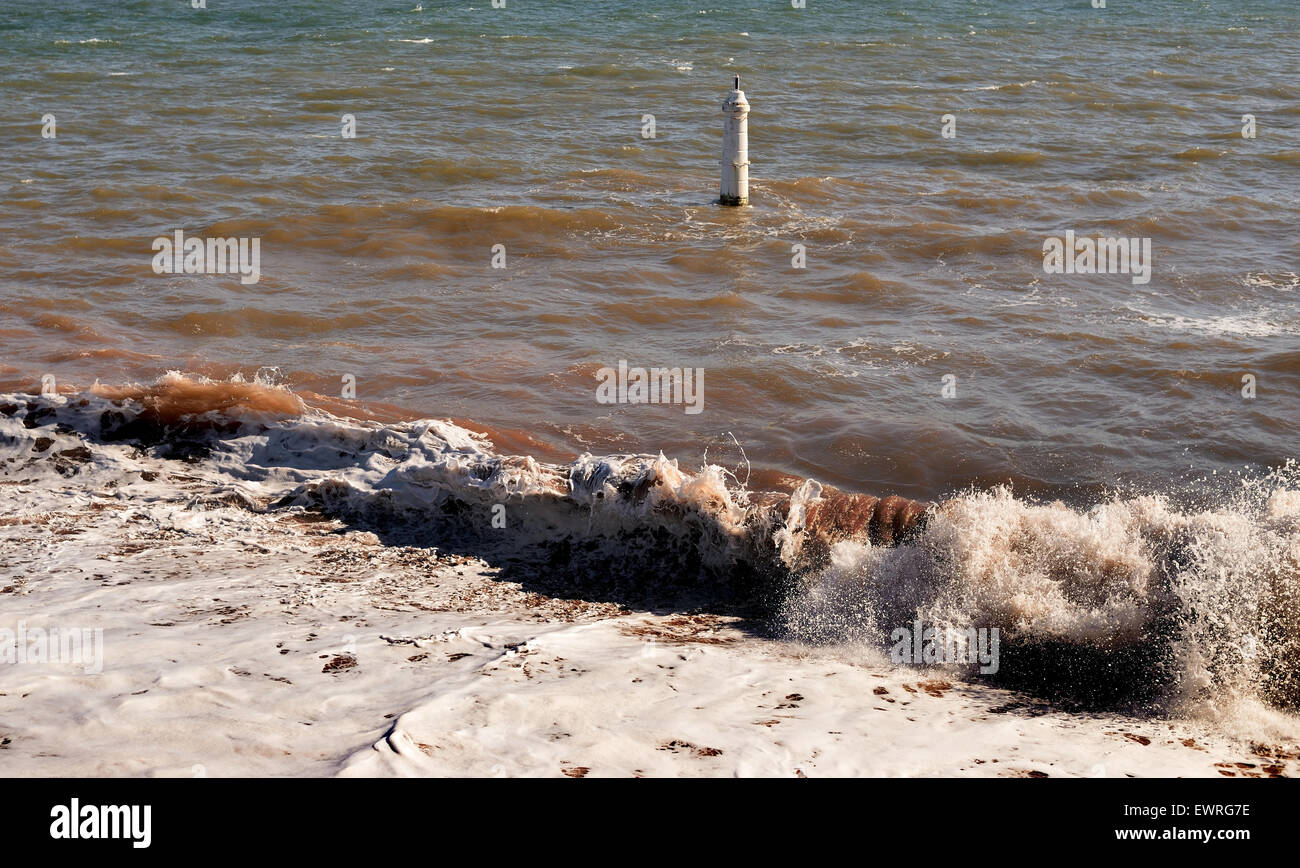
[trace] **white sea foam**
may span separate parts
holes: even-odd
[[[312,509],[343,518],[360,527],[458,541],[488,556],[558,557],[582,578],[619,570],[707,590],[716,582],[757,596],[771,579],[789,590],[779,612],[790,636],[805,641],[886,646],[890,631],[919,619],[945,630],[998,627],[1005,642],[1000,677],[1041,689],[1135,693],[1164,710],[1213,710],[1232,700],[1286,706],[1300,702],[1300,468],[1288,466],[1193,509],[1160,496],[1114,497],[1087,509],[1020,499],[1004,488],[963,493],[940,504],[901,546],[873,544],[880,528],[898,525],[898,506],[842,495],[808,479],[790,495],[748,491],[719,465],[689,471],[664,455],[580,456],[565,466],[497,453],[487,438],[448,421],[360,422],[306,409],[292,392],[261,383],[210,383],[172,374],[150,387],[103,388],[76,396],[0,396],[0,455],[10,476],[33,486],[32,509],[51,509],[87,490],[117,490],[125,498],[238,502],[255,511]],[[511,533],[493,535],[491,514],[504,504]],[[203,513],[178,509],[175,522],[203,521]],[[183,467],[183,490],[174,482],[176,467]]]
[[[855,641],[884,645],[891,629],[920,619],[943,631],[997,626],[1012,646],[1008,675],[1035,682],[1034,673],[1015,673],[1017,646],[1035,667],[1047,660],[1079,680],[1077,688],[1122,694],[1108,679],[1157,679],[1160,684],[1138,685],[1162,709],[1204,712],[1230,701],[1268,699],[1287,706],[1300,701],[1296,664],[1300,636],[1300,467],[1287,467],[1263,479],[1246,481],[1230,496],[1200,508],[1177,508],[1162,496],[1114,498],[1086,510],[1016,498],[1006,488],[968,492],[942,504],[914,546],[882,548],[857,540],[837,544],[828,565],[786,603],[785,619],[793,635],[816,641]]]
[[[1213,316],[1191,316],[1155,313],[1136,310],[1141,320],[1152,326],[1173,330],[1223,336],[1270,337],[1292,334],[1300,334],[1300,323],[1291,323],[1278,319],[1268,312],[1228,314]]]

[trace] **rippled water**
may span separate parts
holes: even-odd
[[[73,385],[153,379],[170,368],[222,377],[264,369],[300,390],[337,396],[344,373],[356,375],[358,400],[530,435],[538,453],[658,449],[687,460],[741,461],[731,433],[755,466],[860,489],[934,498],[969,484],[1011,480],[1023,490],[1088,495],[1117,484],[1165,490],[1202,475],[1278,465],[1295,456],[1300,413],[1300,14],[1293,1],[1090,3],[1085,0],[908,3],[811,0],[803,11],[773,0],[554,2],[436,2],[272,4],[210,0],[206,11],[178,2],[4,2],[0,7],[0,95],[9,119],[0,155],[0,381],[33,391],[45,373]],[[1155,255],[1151,283],[1137,286],[1125,275],[1045,275],[1042,242],[1069,229],[1086,236],[1150,237]],[[151,240],[179,228],[197,236],[260,236],[262,278],[153,274]],[[596,373],[619,362],[705,369],[705,409],[597,404]],[[720,209],[716,197],[722,99],[735,72],[749,95],[752,208]],[[792,268],[792,244],[806,245],[807,269]],[[340,136],[342,114],[356,115],[356,139]],[[507,269],[490,267],[494,244],[506,245]],[[57,139],[41,138],[43,115],[56,115]],[[1258,138],[1242,138],[1243,114],[1257,117]],[[944,113],[956,116],[956,139],[939,135]],[[656,138],[641,137],[644,114],[655,115]],[[1256,376],[1256,398],[1240,394],[1246,373]],[[956,397],[942,398],[945,375],[955,376]]]

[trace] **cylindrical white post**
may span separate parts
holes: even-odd
[[[744,93],[739,87],[739,76],[735,77],[735,86],[723,104],[724,124],[723,151],[721,165],[721,192],[720,201],[721,205],[736,206],[749,204],[748,181],[749,170],[747,121],[749,106]]]

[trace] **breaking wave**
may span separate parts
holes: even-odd
[[[893,630],[920,621],[942,642],[971,628],[999,628],[1002,642],[998,682],[1085,704],[1182,713],[1229,714],[1242,699],[1294,710],[1300,703],[1300,467],[1289,465],[1264,478],[1241,481],[1233,495],[1205,508],[1179,508],[1163,496],[1114,497],[1085,510],[1017,498],[1006,488],[965,493],[941,503],[912,544],[889,549],[850,539],[833,545],[828,562],[783,603],[781,617],[791,635],[809,641],[861,642],[889,649]]]
[[[751,491],[728,469],[711,463],[692,471],[661,454],[581,455],[565,465],[497,453],[488,437],[446,420],[380,423],[343,418],[309,406],[289,390],[262,382],[214,382],[171,373],[154,384],[93,388],[77,394],[0,396],[0,460],[10,484],[77,476],[80,490],[113,491],[119,497],[169,497],[197,509],[235,506],[250,510],[323,513],[376,532],[383,539],[473,552],[503,569],[549,575],[556,592],[650,606],[713,606],[759,617],[785,639],[890,647],[892,631],[919,620],[943,634],[996,626],[1003,638],[997,682],[1089,705],[1120,705],[1165,713],[1222,711],[1243,700],[1286,710],[1300,706],[1300,466],[1239,482],[1234,492],[1200,508],[1180,505],[1161,495],[1115,497],[1086,509],[1018,498],[1005,488],[968,491],[935,504],[841,492],[807,479],[789,491]]]

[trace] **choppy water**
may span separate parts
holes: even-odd
[[[358,400],[530,434],[540,454],[661,450],[684,460],[740,460],[729,431],[756,466],[859,489],[935,498],[968,485],[1012,480],[1020,490],[1092,497],[1115,484],[1170,491],[1190,478],[1276,466],[1295,456],[1300,413],[1300,11],[1291,0],[1112,2],[1102,11],[1083,0],[906,3],[811,0],[803,11],[776,0],[537,2],[286,3],[64,2],[0,2],[0,97],[8,118],[0,155],[0,381],[31,392],[45,373],[71,385],[152,380],[170,368],[222,377],[267,368],[296,389],[337,396],[343,373],[356,375]],[[260,236],[262,280],[251,286],[229,276],[155,276],[150,242],[179,228],[201,236]],[[1083,235],[1151,237],[1156,262],[1149,285],[1122,276],[1045,275],[1042,242],[1071,228]],[[705,409],[597,404],[595,372],[619,362],[705,369]],[[722,96],[735,72],[749,95],[753,208],[715,207]],[[507,246],[507,269],[490,268],[493,244]],[[1258,138],[1242,139],[1242,114],[1257,116]],[[794,243],[807,245],[807,269],[790,267]],[[940,137],[942,114],[957,116],[957,138]],[[340,137],[340,117],[356,116],[357,138]],[[40,137],[45,114],[56,115],[57,139]],[[1255,399],[1241,397],[1244,373],[1258,378]],[[643,114],[655,115],[657,138],[642,139]],[[956,376],[956,398],[941,398],[944,375]]]

